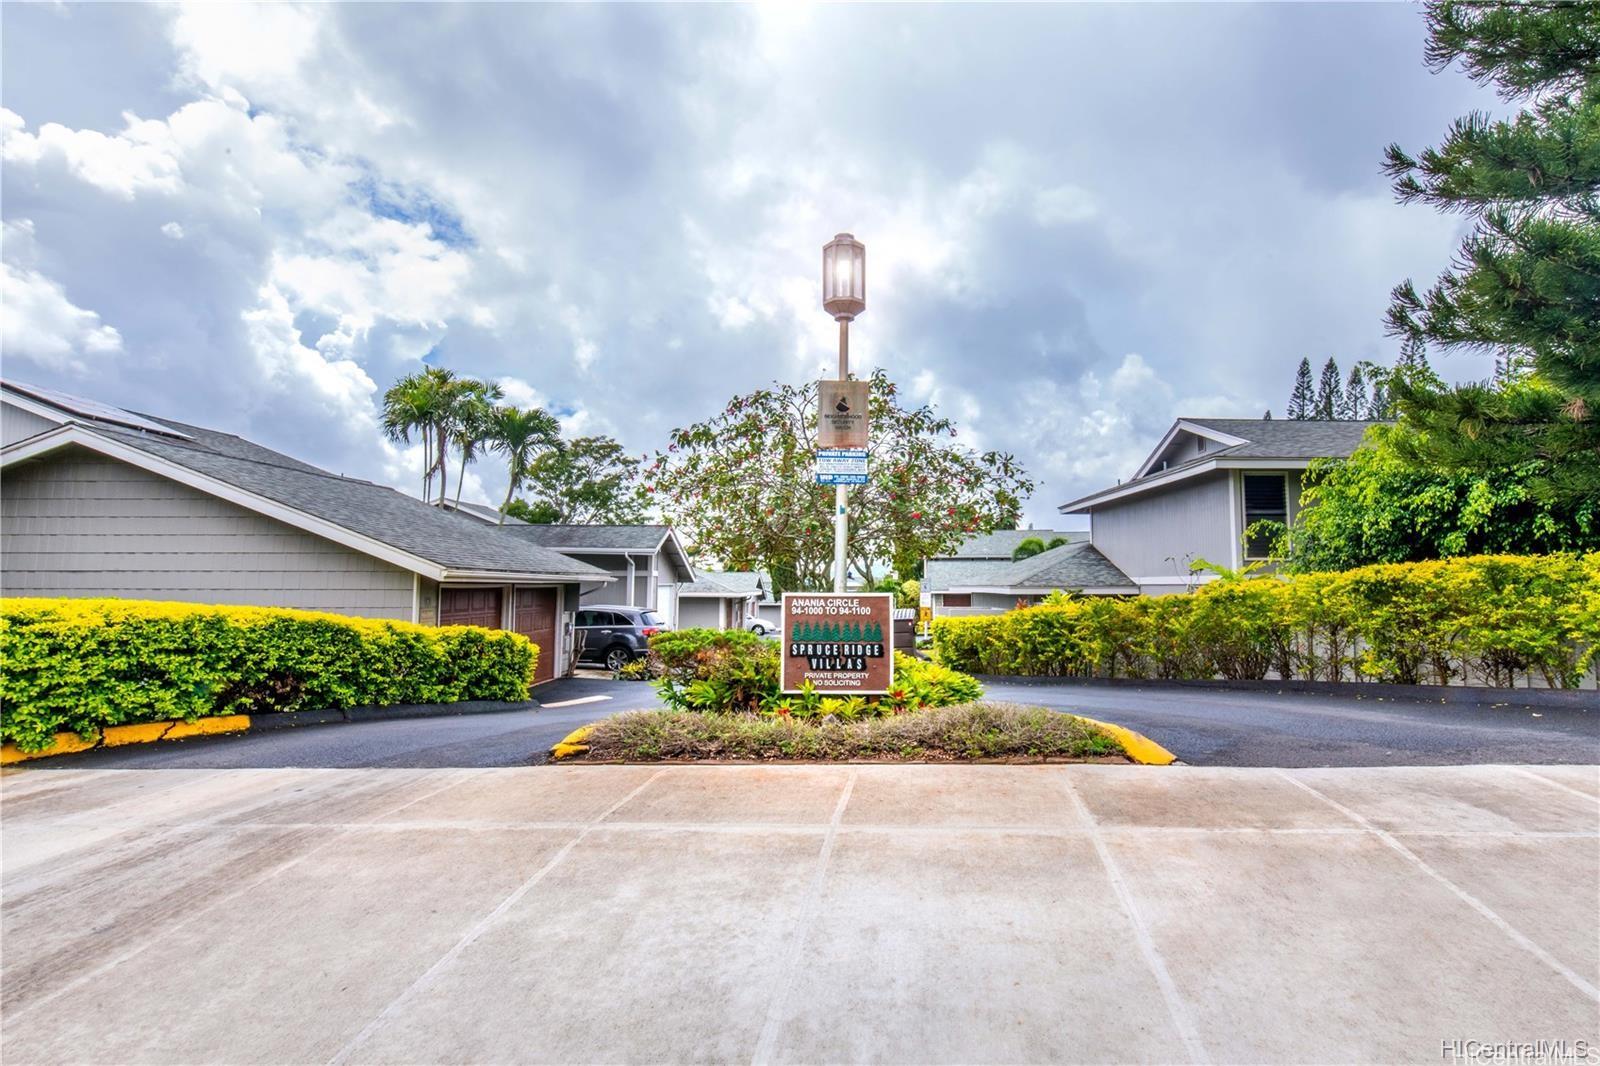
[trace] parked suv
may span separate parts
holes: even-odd
[[[576,611],[575,635],[582,641],[579,661],[604,664],[608,669],[616,670],[647,651],[650,636],[669,628],[653,610],[620,605],[590,605]]]

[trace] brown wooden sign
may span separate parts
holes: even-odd
[[[819,384],[819,412],[817,445],[818,449],[864,449],[868,447],[868,426],[869,382],[852,380],[843,381],[825,380]]]
[[[789,593],[783,595],[781,688],[785,692],[798,692],[807,681],[820,693],[858,695],[883,694],[891,690],[893,675],[893,596],[888,594]]]

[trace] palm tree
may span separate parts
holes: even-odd
[[[457,380],[451,405],[449,435],[452,441],[461,451],[461,462],[454,502],[458,507],[467,464],[475,458],[479,449],[487,440],[496,402],[503,398],[503,391],[498,384],[470,379]]]
[[[519,409],[513,406],[494,407],[485,440],[490,450],[505,453],[509,467],[508,489],[500,511],[499,524],[503,524],[506,508],[525,479],[528,465],[536,451],[556,446],[559,442],[560,425],[556,418],[541,408]]]
[[[387,438],[398,443],[410,444],[414,434],[421,437],[424,464],[422,498],[430,499],[432,479],[437,463],[433,445],[435,428],[439,420],[442,398],[437,382],[425,371],[401,378],[385,392],[383,404],[382,427]]]

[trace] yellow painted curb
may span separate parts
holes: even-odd
[[[1080,720],[1098,727],[1111,735],[1121,743],[1126,753],[1135,763],[1150,765],[1168,765],[1176,761],[1176,756],[1166,749],[1143,735],[1116,724],[1104,722],[1078,715],[1072,715]]]
[[[86,740],[73,733],[57,733],[51,744],[42,750],[29,752],[22,751],[10,742],[0,746],[0,766],[45,757],[76,752],[91,749],[99,743],[99,736]]]
[[[581,754],[589,750],[588,745],[583,743],[592,732],[594,727],[590,725],[580,727],[567,735],[563,740],[552,747],[551,752],[552,759],[557,761]]]
[[[201,718],[192,723],[179,720],[132,724],[106,727],[101,735],[85,740],[74,733],[58,733],[50,745],[41,751],[23,752],[10,742],[0,747],[0,766],[33,759],[75,753],[100,746],[113,747],[170,739],[244,731],[250,728],[250,717],[243,714]]]
[[[112,747],[151,742],[161,739],[174,724],[170,721],[143,723],[106,727],[101,738],[104,746]]]
[[[186,737],[244,731],[249,729],[251,721],[248,715],[231,715],[201,718],[191,723],[181,721],[172,723],[171,729],[165,734],[165,739],[177,739]]]

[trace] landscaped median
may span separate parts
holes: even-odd
[[[6,762],[40,754],[58,754],[90,747],[249,728],[253,714],[488,700],[526,700],[539,650],[521,635],[472,627],[434,627],[274,608],[230,607],[143,601],[8,598],[0,601],[0,733]]]
[[[688,629],[654,637],[648,664],[637,672],[651,675],[668,709],[625,713],[579,729],[551,750],[553,759],[599,762],[714,761],[886,761],[893,762],[1125,760],[1169,764],[1173,756],[1144,738],[1114,726],[1042,708],[981,701],[982,686],[971,676],[903,654],[897,655],[891,691],[876,697],[829,697],[806,689],[794,694],[779,691],[777,646],[746,633]]]

